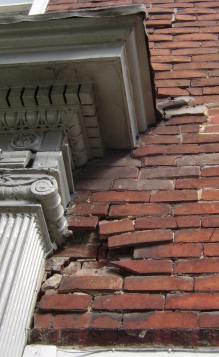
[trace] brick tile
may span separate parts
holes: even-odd
[[[219,100],[219,95],[201,95],[203,96],[199,96],[195,97],[194,102],[193,100],[193,105],[197,105],[208,104],[208,103],[215,104],[213,103],[217,104]]]
[[[139,260],[133,260],[132,259],[128,260],[114,261],[110,264],[121,269],[122,270],[130,272],[134,274],[160,274],[171,273],[172,271],[172,261],[170,260],[158,260],[146,259],[142,260],[138,259]]]
[[[65,293],[76,291],[81,291],[79,290],[86,291],[97,290],[110,291],[119,290],[122,288],[123,280],[121,277],[114,275],[89,275],[89,271],[88,270],[88,275],[83,276],[81,275],[69,277],[63,277],[60,285],[59,290],[61,293]]]
[[[123,192],[113,191],[110,191],[106,192],[99,192],[93,193],[91,197],[91,201],[98,202],[107,202],[114,203],[133,202],[149,202],[150,194],[147,192],[141,192],[131,191]]]
[[[183,277],[167,276],[161,275],[163,276],[158,276],[152,277],[154,276],[146,277],[126,277],[125,280],[124,285],[124,289],[128,291],[192,291],[193,289],[193,278],[187,277]]]
[[[151,195],[151,202],[168,202],[187,201],[194,201],[198,200],[198,192],[194,190],[173,190],[171,191],[162,191],[155,193]]]
[[[41,299],[39,303],[39,306],[40,310],[45,311],[51,311],[49,312],[56,311],[58,312],[63,311],[85,311],[91,306],[92,298],[91,296],[87,295],[70,295],[59,294],[55,295],[44,295]]]
[[[209,228],[210,229],[206,229],[202,228],[200,229],[189,229],[176,231],[174,235],[174,242],[178,243],[179,242],[207,242],[211,240],[214,230]]]
[[[139,216],[150,215],[154,216],[161,215],[167,215],[171,213],[170,205],[166,204],[148,203],[143,204],[145,203],[140,204],[140,203],[133,204],[129,203],[131,204],[127,204],[119,205],[121,204],[115,205],[111,205],[109,213],[110,218],[111,217],[118,217],[135,216]]]
[[[201,244],[195,243],[184,243],[180,244],[166,244],[144,248],[136,248],[134,251],[134,258],[173,258],[186,257],[198,257],[200,256],[202,252],[202,248]]]
[[[192,274],[213,273],[219,273],[219,262],[218,258],[206,258],[202,259],[188,259],[176,261],[176,262],[174,266],[174,273],[183,273],[183,274],[187,273]]]
[[[178,205],[175,206],[174,213],[176,215],[180,215],[207,214],[215,214],[219,213],[219,203],[217,202],[201,202],[197,203],[186,203]]]
[[[98,218],[93,216],[92,217],[76,216],[70,216],[68,219],[68,223],[69,229],[76,230],[80,230],[82,229],[87,230],[91,230],[96,229],[98,222]]]
[[[172,64],[162,63],[152,63],[152,67],[154,71],[167,71],[172,69]]]
[[[195,176],[199,176],[199,167],[191,166],[185,166],[183,167],[166,167],[146,168],[142,168],[140,171],[140,179],[161,178],[185,177],[184,176],[190,177]]]
[[[122,179],[118,180],[115,180],[113,187],[113,189],[118,190],[131,190],[129,191],[135,190],[140,191],[162,189],[170,190],[174,189],[174,182],[173,180],[157,179],[149,180],[151,179],[139,179],[135,180],[127,179]],[[143,198],[144,196],[144,192],[142,196]]]
[[[125,311],[130,310],[134,311],[139,310],[150,310],[155,309],[162,310],[164,306],[164,300],[165,302],[164,296],[160,295],[144,294],[123,294],[121,295],[114,295],[96,296],[94,300],[94,304],[93,306],[94,310],[113,311]]]
[[[168,216],[164,217],[151,217],[137,218],[135,222],[135,229],[138,230],[145,229],[164,228],[177,228],[177,226],[175,218],[171,216]]]
[[[135,246],[141,244],[164,242],[172,241],[173,239],[173,235],[171,231],[165,230],[151,230],[147,231],[142,231],[129,233],[125,233],[120,235],[112,236],[108,238],[108,245],[109,249],[116,248],[120,248],[128,246]]]
[[[219,291],[219,275],[216,275],[212,276],[204,276],[195,278],[195,282],[194,289],[196,291],[213,291],[211,292]],[[219,298],[219,295],[218,296]]]
[[[109,221],[103,221],[99,222],[99,231],[101,235],[107,235],[119,233],[128,232],[134,231],[134,223],[133,221],[128,219],[123,219],[125,220]]]
[[[207,294],[191,294],[187,293],[189,294],[185,294],[177,295],[179,294],[171,295],[167,295],[165,307],[165,309],[170,309],[189,310],[218,310],[219,308],[219,294],[213,294],[215,295]]]
[[[144,313],[133,314],[124,314],[124,328],[128,330],[156,329],[189,329],[198,328],[199,324],[198,323],[198,316],[196,313],[188,312],[173,312],[164,311],[160,312],[149,313],[143,314]]]

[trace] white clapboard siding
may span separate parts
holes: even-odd
[[[44,249],[42,240],[37,224],[35,215],[24,213],[1,213],[0,216],[0,347],[0,357],[21,357],[26,343],[28,330],[31,320],[33,309],[36,299],[40,279],[42,275],[44,260]]]

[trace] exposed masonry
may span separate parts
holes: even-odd
[[[219,346],[219,140],[219,109],[216,105],[203,115],[182,112],[152,129],[140,138],[139,147],[131,152],[110,154],[103,161],[97,160],[78,172],[77,188],[78,192],[68,211],[69,227],[76,231],[74,238],[47,261],[47,279],[42,287],[35,313],[33,327],[30,336],[31,341],[64,345],[81,344],[151,344],[156,345]],[[219,28],[218,23],[219,3],[215,1],[197,0],[150,0],[147,4],[151,14],[147,23],[158,94],[159,98],[169,96],[193,96],[195,104],[207,104],[218,101],[217,91]],[[70,4],[60,0],[52,0],[48,10],[66,10],[79,8],[112,5],[113,1],[74,1]],[[116,1],[117,5],[144,2],[136,0]],[[186,110],[195,110],[189,106]]]

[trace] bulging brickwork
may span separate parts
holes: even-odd
[[[132,344],[199,346],[219,346],[219,108],[217,108],[219,78],[218,62],[219,6],[218,1],[170,0],[151,0],[147,3],[150,15],[147,22],[153,66],[155,73],[158,101],[162,98],[188,95],[194,98],[190,105],[216,102],[214,107],[209,106],[204,114],[172,116],[168,121],[162,121],[139,139],[138,147],[131,152],[110,153],[102,160],[92,161],[78,176],[77,187],[78,191],[68,212],[69,227],[75,231],[75,235],[47,262],[47,278],[58,274],[60,284],[45,284],[38,299],[33,326],[30,336],[32,342],[52,343],[66,345],[105,345]],[[144,1],[86,1],[52,0],[48,11],[60,11],[80,8],[138,3]]]

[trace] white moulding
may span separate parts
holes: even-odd
[[[34,345],[26,346],[23,357],[80,357],[90,356],[95,357],[101,356],[106,357],[132,357],[136,356],[143,357],[195,357],[209,357],[209,355],[212,357],[218,357],[218,350],[212,348],[212,349],[195,350],[191,351],[185,349],[180,351],[174,350],[168,349],[170,350],[144,349],[127,349],[121,350],[117,349],[109,350],[73,350],[54,346]]]
[[[3,25],[0,18],[0,86],[21,81],[29,81],[35,78],[43,80],[74,80],[79,79],[83,82],[93,82],[96,95],[97,110],[100,123],[100,131],[106,148],[124,149],[133,148],[136,143],[136,138],[140,132],[145,131],[149,125],[155,122],[155,112],[152,83],[150,71],[144,24],[145,13],[142,7],[122,7],[117,9],[97,11],[47,14],[40,16],[31,16],[20,19],[12,18],[13,26],[7,20]]]

